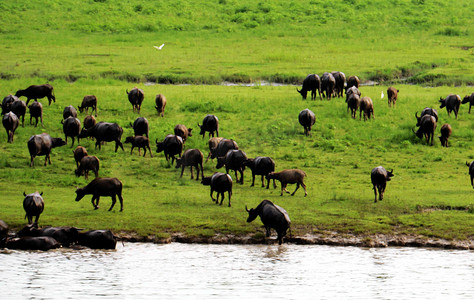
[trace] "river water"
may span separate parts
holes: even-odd
[[[148,243],[127,243],[118,245],[116,251],[59,249],[46,252],[32,251],[0,250],[0,299],[88,299],[92,298],[111,299],[300,299],[474,299],[474,252],[458,250],[437,250],[418,248],[380,248],[368,249],[353,247],[337,247],[313,245],[212,245],[175,243],[160,245]]]

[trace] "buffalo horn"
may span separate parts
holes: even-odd
[[[247,212],[250,212],[247,207],[247,206],[246,204],[245,208]]]
[[[43,193],[43,192],[41,192],[40,194],[42,197]]]
[[[415,116],[418,120],[418,118],[417,113],[416,111]]]
[[[301,90],[298,90],[298,88],[296,88],[297,92],[301,93]]]
[[[393,174],[393,169],[389,172]]]
[[[24,190],[23,194],[26,198],[26,192]],[[466,161],[466,163],[467,163],[467,162]]]
[[[470,165],[466,160],[466,164],[469,168]]]
[[[158,140],[156,138],[155,143],[158,144]]]

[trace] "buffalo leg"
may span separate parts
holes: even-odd
[[[182,178],[184,171],[185,167],[183,163],[182,168],[180,178]]]
[[[191,179],[194,179],[193,171],[193,167],[191,164],[190,168],[191,174]]]
[[[120,192],[117,196],[118,196],[120,203],[121,206],[120,211],[121,213],[123,210],[123,198]]]
[[[219,195],[220,194],[221,194],[221,200],[219,205],[222,205],[224,198],[224,192],[222,192],[220,193],[218,193],[218,197]]]
[[[244,182],[244,177],[243,170],[241,169],[239,170],[241,178],[240,179],[240,183],[243,184]]]
[[[228,199],[229,197],[228,207],[231,207],[231,198],[232,192],[230,191],[228,191]],[[223,194],[224,196],[224,191]]]
[[[254,186],[255,180],[255,175],[252,171],[252,182],[251,187]]]
[[[302,182],[300,183],[303,188],[304,188],[305,192],[305,198],[307,195],[306,184],[305,186],[304,182]]]
[[[377,201],[377,189],[376,185],[373,185],[373,188],[375,196],[374,203],[378,202]]]
[[[96,210],[99,208],[98,204],[98,200],[96,205],[95,199],[96,201],[96,196],[93,196],[91,200],[91,202],[95,210]]]
[[[112,202],[111,206],[108,211],[111,211],[114,206],[116,202],[116,195],[113,195],[112,198]]]
[[[201,179],[204,178],[203,167],[202,163],[198,164],[200,165],[201,171]],[[199,173],[198,176],[196,180],[200,179],[199,178]]]
[[[291,195],[291,196],[295,196],[294,195],[299,188],[300,187],[300,183],[299,182],[296,184],[296,188],[295,190]]]
[[[117,140],[115,144],[115,152],[117,152],[119,145],[120,147],[124,152],[123,144],[119,141],[121,140]]]
[[[217,201],[213,198],[213,190],[211,187],[210,196],[212,201],[215,202]]]
[[[271,230],[269,226],[265,226],[266,233],[266,237],[270,237],[271,233]]]
[[[30,167],[33,167],[34,165],[34,156],[32,155],[31,154]]]
[[[150,157],[153,157],[151,149],[149,145],[147,146],[150,154]]]

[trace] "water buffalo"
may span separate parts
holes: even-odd
[[[55,98],[53,90],[53,87],[49,84],[45,84],[41,85],[32,85],[27,88],[23,90],[21,90],[21,89],[16,92],[15,96],[19,97],[23,96],[28,98],[27,99],[26,105],[28,105],[29,101],[32,99],[36,100],[42,98],[47,97],[49,102],[49,105],[51,105],[51,101],[55,102]]]
[[[137,147],[140,155],[140,151],[143,147],[144,153],[143,157],[145,157],[148,148],[151,158],[152,156],[153,158],[152,153],[150,146],[149,140],[147,137],[143,136],[130,136],[126,138],[125,143],[129,143],[132,145],[130,154],[132,154],[135,147]]]
[[[91,115],[88,115],[84,118],[83,125],[85,129],[89,129],[95,125],[97,123],[95,117]]]
[[[149,138],[149,124],[148,120],[144,117],[139,117],[134,121],[133,125],[131,124],[132,127],[134,131],[134,135],[137,136],[147,136],[145,137]]]
[[[53,249],[60,248],[61,244],[52,237],[48,236],[40,236],[38,237],[24,237],[20,238],[8,239],[6,243],[6,247],[10,249],[29,250],[38,250],[47,251]]]
[[[399,90],[392,87],[388,87],[387,92],[388,104],[391,108],[393,102],[393,106],[395,106],[397,98],[398,98],[398,94]]]
[[[73,147],[75,141],[75,137],[77,137],[79,144],[79,136],[81,129],[81,123],[79,119],[71,116],[68,117],[68,118],[63,121],[63,131],[65,135],[65,141],[67,145],[67,138],[70,137],[72,138],[72,142],[71,147]]]
[[[448,147],[448,139],[452,133],[452,129],[450,125],[448,124],[444,124],[441,128],[440,130],[441,136],[439,136],[442,146],[447,147]]]
[[[43,133],[38,135],[34,135],[30,137],[27,143],[31,159],[30,166],[33,167],[34,163],[34,158],[37,156],[45,156],[45,161],[44,165],[46,166],[47,162],[51,163],[50,154],[52,149],[56,147],[60,147],[61,146],[66,145],[66,142],[60,138],[52,138],[48,133]]]
[[[371,118],[371,114],[374,119],[374,113],[373,102],[371,98],[369,97],[362,97],[364,98],[360,99],[360,120],[361,118],[362,112],[364,115],[364,121]]]
[[[218,169],[225,166],[227,175],[230,170],[235,170],[235,175],[236,181],[239,182],[237,174],[237,170],[240,174],[240,183],[243,184],[244,178],[244,173],[245,167],[244,163],[247,159],[246,153],[241,150],[229,150],[225,156],[217,157],[217,163],[216,168]]]
[[[83,233],[79,232],[77,244],[94,249],[116,249],[116,243],[117,239],[110,230],[92,230]]]
[[[350,94],[347,101],[347,111],[351,110],[351,117],[355,119],[356,117],[356,113],[359,108],[360,104],[360,96],[354,93],[352,94]]]
[[[216,136],[219,136],[218,129],[219,128],[218,124],[218,120],[217,116],[208,114],[204,117],[202,125],[197,124],[200,128],[200,133],[203,137],[204,138],[206,130],[208,133],[209,131],[209,137],[214,137],[214,132],[216,132]]]
[[[75,192],[77,196],[76,197],[75,201],[80,201],[85,195],[92,194],[93,196],[91,200],[94,209],[99,209],[99,201],[101,196],[110,196],[112,199],[112,204],[108,211],[111,211],[114,206],[116,202],[116,197],[118,196],[120,203],[121,207],[120,211],[123,211],[123,207],[122,188],[123,187],[122,183],[119,179],[115,178],[95,178],[86,186],[82,188],[77,188]]]
[[[183,142],[185,142],[188,136],[192,136],[192,128],[188,128],[184,125],[183,124],[179,124],[174,127],[174,131],[175,135],[180,136],[183,138]]]
[[[88,113],[88,109],[91,108],[91,116],[94,111],[95,111],[95,116],[97,116],[97,97],[94,95],[85,95],[82,102],[78,107],[78,108],[81,114],[85,109],[86,113],[87,115]]]
[[[345,84],[346,82],[346,77],[344,73],[343,72],[335,71],[331,72],[331,73],[335,79],[336,83],[335,84],[335,96],[338,97],[343,97]]]
[[[231,150],[237,150],[239,149],[238,145],[235,141],[231,139],[227,139],[223,138],[217,145],[216,147],[210,150],[211,152],[211,159],[213,159],[217,157],[225,156],[228,151]]]
[[[466,164],[469,168],[469,172],[471,183],[471,185],[474,189],[474,161],[471,161],[471,163],[466,162]]]
[[[416,126],[420,126],[422,117],[425,115],[430,115],[434,117],[435,117],[436,123],[438,120],[438,115],[437,110],[432,108],[426,107],[425,107],[421,113],[420,117],[417,116],[417,113],[415,113],[415,116],[417,120],[417,122]]]
[[[19,98],[15,96],[10,94],[11,95],[6,96],[2,101],[2,115],[7,113],[11,111],[11,105],[14,101],[19,100]]]
[[[350,76],[347,80],[346,90],[354,86],[357,88],[359,88],[360,84],[360,80],[357,75],[356,77],[354,74],[354,76]]]
[[[88,179],[88,174],[90,170],[94,172],[95,177],[97,178],[99,174],[98,173],[100,167],[100,163],[99,159],[95,156],[84,156],[80,161],[80,163],[75,171],[75,175],[79,177],[79,176],[84,175],[86,180]]]
[[[221,137],[211,137],[208,142],[209,152],[208,156],[206,160],[206,163],[211,156],[214,150],[218,145],[223,138]]]
[[[286,188],[287,184],[292,184],[296,183],[297,185],[295,191],[290,196],[294,196],[300,185],[304,188],[305,192],[305,198],[307,195],[306,186],[303,181],[306,174],[304,171],[297,169],[287,169],[280,172],[271,172],[266,176],[267,180],[272,179],[278,179],[281,183],[281,196],[283,195],[283,191],[290,193]]]
[[[468,111],[469,115],[471,111],[471,107],[474,106],[474,93],[470,94],[472,95],[467,95],[463,98],[462,103],[463,104],[470,103],[469,106],[469,113]]]
[[[40,118],[41,122],[41,126],[44,127],[43,122],[43,108],[41,103],[37,101],[35,101],[30,105],[28,106],[30,115],[30,126],[32,123],[32,118],[35,118],[36,121],[35,126],[36,128],[38,123],[38,118]]]
[[[78,137],[80,138],[93,137],[96,139],[95,148],[99,147],[99,151],[101,149],[101,145],[102,141],[108,142],[115,141],[115,152],[117,152],[119,146],[124,151],[123,145],[121,141],[121,137],[123,133],[123,129],[116,123],[100,122],[88,129],[84,128],[81,131]]]
[[[415,132],[412,128],[412,130],[420,140],[424,135],[426,141],[428,145],[431,138],[431,145],[433,145],[433,143],[434,133],[437,126],[437,123],[435,117],[430,115],[425,115],[421,118],[420,123],[420,128]]]
[[[449,94],[444,100],[441,96],[439,101],[440,103],[440,108],[446,107],[447,113],[448,111],[448,116],[450,116],[451,111],[454,111],[456,119],[457,119],[458,114],[461,102],[461,99],[459,95]]]
[[[211,189],[210,194],[212,200],[219,204],[219,193],[221,197],[220,205],[222,205],[224,198],[224,192],[228,192],[229,203],[228,204],[229,208],[231,206],[232,186],[232,179],[230,175],[225,173],[215,172],[212,176],[208,177],[203,177],[201,181],[202,185],[209,185]],[[215,190],[217,193],[217,197],[215,200],[213,197],[213,193]]]
[[[77,146],[75,150],[73,150],[73,152],[76,163],[77,169],[79,166],[79,164],[82,158],[89,155],[88,154],[86,148],[85,148],[81,146]]]
[[[156,152],[159,153],[163,151],[165,155],[165,157],[168,162],[171,157],[171,164],[173,164],[175,159],[176,159],[175,155],[181,156],[181,155],[183,148],[183,139],[179,136],[170,134],[166,136],[164,140],[162,142],[158,142],[158,140],[155,141],[157,149]]]
[[[199,178],[199,173],[201,169],[201,175],[202,179],[204,177],[203,172],[203,156],[202,152],[198,149],[190,149],[185,151],[181,158],[176,159],[176,168],[182,167],[180,178],[183,176],[184,170],[186,166],[190,166],[191,175],[191,179],[195,178],[194,177],[193,172],[193,167],[195,167],[197,171],[197,175],[196,180],[200,179]]]
[[[8,143],[13,143],[14,135],[15,132],[19,125],[19,120],[17,116],[12,112],[9,112],[4,115],[2,119],[2,123],[7,133],[7,139]]]
[[[322,75],[321,80],[321,88],[323,96],[330,100],[334,92],[335,87],[336,85],[336,81],[334,77],[331,73],[326,72]]]
[[[10,107],[12,112],[18,117],[18,119],[22,118],[22,127],[24,127],[24,120],[27,108],[27,106],[24,101],[20,100],[15,100],[17,101],[12,102]]]
[[[261,175],[262,187],[264,187],[264,177],[275,170],[275,163],[272,158],[268,157],[264,157],[258,156],[253,159],[247,159],[244,163],[244,165],[249,167],[251,169],[252,173],[252,182],[251,186],[254,186],[255,180],[255,175]],[[267,189],[269,189],[270,179],[268,179],[267,182]],[[274,188],[276,188],[275,179],[273,179],[273,184]]]
[[[361,97],[361,93],[359,89],[357,87],[353,86],[347,89],[346,90],[346,99],[345,101],[347,104],[348,100],[348,99],[351,94],[355,94],[359,96],[359,98]]]
[[[31,224],[24,227],[24,228],[17,232],[17,237],[33,237],[46,236],[54,238],[58,242],[64,247],[68,247],[78,241],[79,231],[82,230],[75,227],[52,227],[38,228],[36,224]]]
[[[27,195],[25,192],[23,194],[25,198],[24,197],[23,203],[23,207],[25,211],[25,216],[28,220],[28,224],[31,224],[32,222],[33,217],[35,217],[35,224],[38,224],[38,220],[41,213],[43,212],[44,208],[44,201],[42,197],[43,193],[42,191],[41,193],[35,192]]]
[[[143,90],[138,88],[134,87],[129,93],[127,89],[126,92],[127,93],[129,102],[131,103],[133,108],[133,112],[135,112],[135,109],[139,114],[140,112],[141,105],[144,99],[144,94]]]
[[[266,232],[266,236],[269,237],[271,232],[272,227],[277,233],[277,240],[281,246],[283,238],[286,234],[290,226],[291,222],[288,214],[285,209],[282,208],[268,200],[264,200],[254,209],[253,207],[249,210],[246,205],[246,210],[249,215],[247,219],[249,223],[256,219],[259,215],[261,220],[264,225]]]
[[[164,117],[164,113],[167,101],[165,96],[162,94],[157,94],[155,100],[155,109],[156,109],[158,114],[162,116],[160,117]]]
[[[316,99],[316,89],[319,93],[320,99],[322,99],[321,96],[321,82],[320,77],[316,74],[309,74],[303,81],[302,87],[301,90],[296,89],[301,95],[304,100],[306,100],[308,91],[311,91],[311,99],[314,100]]]
[[[298,118],[299,122],[304,128],[304,134],[309,137],[312,126],[315,124],[315,115],[312,111],[308,109],[303,109],[299,114]]]
[[[64,120],[71,116],[75,118],[77,118],[77,111],[71,104],[63,109],[63,118]]]
[[[375,194],[375,204],[377,201],[377,189],[379,193],[379,201],[383,200],[383,198],[386,186],[387,181],[390,181],[392,176],[394,176],[393,172],[393,168],[391,171],[387,171],[384,167],[380,166],[379,166],[371,170],[371,181],[373,185],[373,189]]]

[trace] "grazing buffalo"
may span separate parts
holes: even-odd
[[[73,147],[75,141],[75,137],[77,137],[79,144],[79,136],[81,129],[81,123],[79,119],[71,116],[68,117],[68,118],[63,121],[63,131],[65,135],[65,141],[67,145],[67,138],[70,137],[72,138],[72,142],[71,147]]]
[[[209,131],[209,137],[214,137],[214,132],[216,132],[216,136],[219,136],[218,129],[219,128],[218,124],[218,120],[217,116],[208,114],[204,117],[202,125],[197,124],[200,128],[200,133],[203,137],[204,138],[206,130],[208,133]]]
[[[458,114],[461,102],[461,99],[459,95],[449,94],[444,100],[441,96],[439,101],[440,103],[440,108],[446,107],[447,113],[448,111],[448,116],[450,116],[451,111],[454,111],[456,119],[457,119]]]
[[[53,148],[62,146],[66,145],[66,142],[60,138],[52,138],[48,133],[43,133],[38,135],[34,135],[30,137],[27,143],[31,159],[30,166],[33,167],[34,163],[34,158],[37,156],[45,156],[45,167],[48,161],[51,165],[50,153]]]
[[[335,71],[333,72],[331,72],[331,73],[335,79],[336,82],[335,87],[335,96],[338,97],[343,97],[344,92],[344,88],[346,81],[346,77],[344,73],[343,72]]]
[[[95,156],[84,156],[80,161],[79,165],[75,171],[75,175],[78,177],[82,175],[84,175],[86,180],[88,179],[88,174],[90,170],[94,172],[95,177],[97,178],[99,174],[98,174],[100,166],[100,162],[98,158]]]
[[[384,167],[380,166],[379,166],[371,170],[371,181],[373,185],[373,189],[375,194],[375,204],[377,201],[377,189],[379,193],[379,201],[383,200],[383,198],[386,186],[387,181],[390,181],[392,176],[394,176],[393,172],[393,168],[391,171],[387,171]]]
[[[199,178],[199,173],[201,169],[201,175],[202,179],[204,177],[203,172],[203,156],[202,152],[198,149],[190,149],[185,151],[181,158],[176,159],[176,168],[182,167],[180,178],[183,176],[184,170],[186,166],[190,166],[191,174],[191,179],[195,178],[194,177],[193,172],[193,167],[195,167],[197,171],[197,175],[196,180],[200,179]]]
[[[38,250],[47,251],[53,249],[60,248],[61,244],[52,237],[48,236],[40,236],[36,237],[26,237],[10,239],[6,241],[6,247],[10,249],[27,250]]]
[[[171,157],[171,164],[173,164],[175,159],[176,159],[175,155],[181,156],[181,155],[183,148],[183,143],[184,145],[183,139],[179,136],[170,134],[166,136],[164,140],[162,142],[158,142],[158,140],[155,141],[157,149],[156,152],[159,153],[163,151],[165,155],[165,157],[168,162]]]
[[[182,138],[184,143],[186,141],[188,136],[192,136],[192,128],[188,128],[184,125],[183,124],[179,124],[174,127],[174,131],[175,135],[183,137]]]
[[[268,200],[263,200],[256,208],[252,208],[249,210],[246,205],[246,210],[249,215],[247,219],[249,223],[256,219],[259,215],[261,220],[264,225],[266,232],[266,236],[269,237],[271,232],[272,227],[277,233],[277,240],[281,246],[283,238],[286,234],[290,226],[291,222],[288,214],[285,209],[282,208]]]
[[[85,195],[92,194],[93,196],[91,200],[94,209],[99,209],[99,201],[101,196],[110,196],[112,199],[112,204],[108,211],[111,211],[114,206],[116,202],[116,197],[118,196],[120,203],[121,207],[120,211],[123,211],[123,207],[122,188],[123,187],[122,183],[119,179],[115,178],[96,178],[85,187],[76,189],[76,197],[75,201],[80,201]]]
[[[24,101],[20,100],[15,100],[17,101],[12,102],[11,107],[10,105],[11,110],[18,118],[19,120],[21,117],[22,121],[22,127],[24,127],[24,120],[27,108],[27,106]]]
[[[149,124],[148,120],[144,117],[139,117],[134,121],[133,125],[131,124],[132,127],[134,131],[134,135],[137,136],[147,136],[145,137],[149,138]]]
[[[440,142],[441,140],[441,145],[445,147],[448,147],[448,139],[451,135],[452,133],[452,129],[450,125],[448,124],[444,124],[441,128],[440,130],[441,136],[439,136]]]
[[[303,109],[299,114],[298,118],[299,122],[304,128],[304,134],[309,137],[312,126],[315,124],[315,115],[312,111],[308,109]]]
[[[466,162],[466,164],[469,168],[469,173],[472,187],[474,188],[474,161],[473,161],[470,163]]]
[[[356,117],[356,113],[359,108],[360,104],[360,98],[358,94],[353,93],[348,96],[347,105],[347,111],[351,110],[351,117],[355,119]]]
[[[221,140],[223,140],[223,138],[221,137],[211,137],[208,142],[209,152],[208,156],[206,160],[206,162],[207,162],[215,148],[217,147]]]
[[[322,75],[321,80],[321,88],[323,96],[330,100],[334,92],[335,87],[336,85],[336,81],[334,77],[331,73],[326,72]]]
[[[116,249],[116,243],[117,239],[110,230],[92,230],[82,233],[81,231],[78,236],[78,240],[77,244],[94,249]]]
[[[78,137],[80,138],[93,137],[96,139],[95,148],[99,147],[99,151],[101,149],[101,145],[102,141],[108,142],[115,141],[115,152],[117,152],[119,146],[124,151],[123,145],[121,141],[122,133],[123,135],[123,130],[118,124],[114,123],[100,122],[88,129],[84,128],[81,131]]]
[[[38,224],[38,220],[41,213],[43,212],[44,208],[44,201],[42,197],[43,193],[42,191],[41,193],[35,192],[27,195],[25,192],[23,194],[25,198],[24,197],[23,203],[23,207],[26,213],[24,217],[28,219],[28,224],[33,224],[32,220],[34,216],[35,218],[35,224]]]
[[[78,238],[80,229],[73,227],[47,227],[39,229],[36,224],[31,224],[24,227],[24,228],[17,232],[17,237],[33,237],[46,236],[54,238],[57,241],[64,247],[68,247],[78,241]]]
[[[388,87],[387,92],[388,103],[389,107],[391,107],[393,102],[393,106],[395,106],[398,96],[398,94],[399,90],[392,87]]]
[[[95,111],[95,116],[97,116],[97,97],[94,95],[88,95],[84,96],[83,100],[80,106],[78,106],[78,108],[81,114],[85,109],[87,115],[88,113],[88,109],[91,108],[91,116],[94,111]]]
[[[364,98],[360,99],[360,120],[361,118],[362,112],[364,115],[364,121],[371,118],[371,114],[374,119],[374,111],[373,102],[371,98],[369,97],[362,97]]]
[[[295,191],[290,196],[294,196],[300,185],[304,188],[305,192],[305,198],[307,195],[306,186],[304,183],[304,178],[307,174],[303,171],[298,169],[287,169],[280,172],[271,172],[266,176],[267,180],[272,179],[278,179],[281,183],[281,196],[283,195],[283,191],[290,193],[286,188],[287,184],[292,184],[296,183],[297,185]]]
[[[412,130],[420,140],[424,135],[426,141],[428,145],[431,138],[431,145],[433,145],[434,133],[437,126],[436,118],[430,115],[426,115],[421,118],[420,123],[420,128],[415,132],[412,128]]]
[[[155,109],[156,109],[158,114],[162,116],[160,117],[164,117],[164,113],[167,101],[165,96],[162,94],[157,94],[155,100]]]
[[[2,123],[7,133],[7,139],[8,143],[13,143],[14,135],[16,129],[18,128],[19,124],[19,120],[17,116],[12,112],[9,112],[4,115],[2,119]]]
[[[89,129],[95,125],[97,123],[95,117],[91,115],[88,115],[84,118],[83,125],[85,129]]]
[[[469,108],[469,113],[468,111],[469,115],[471,111],[471,107],[474,106],[474,93],[470,94],[472,95],[467,95],[463,98],[462,103],[463,104],[470,103]]]
[[[347,89],[346,90],[346,99],[345,101],[347,104],[348,100],[348,99],[351,94],[355,94],[359,96],[359,98],[361,97],[361,93],[359,89],[357,87],[353,86]]]
[[[353,75],[355,76],[351,76],[347,79],[347,83],[346,90],[354,86],[358,89],[360,85],[360,78],[359,80],[358,76]]]
[[[213,159],[217,157],[225,156],[228,151],[231,150],[237,150],[239,149],[238,145],[235,141],[231,139],[227,139],[223,138],[217,145],[215,148],[211,149],[211,159]]]
[[[321,82],[320,77],[316,74],[309,74],[303,81],[302,87],[301,90],[296,89],[301,95],[304,100],[306,100],[308,91],[311,91],[311,99],[314,100],[316,99],[316,89],[319,93],[320,99],[322,99],[321,96]]]
[[[81,146],[77,146],[75,150],[73,150],[73,152],[76,163],[77,169],[79,166],[79,164],[83,157],[88,156],[87,149]]]
[[[129,102],[131,103],[133,108],[133,112],[135,112],[135,109],[139,114],[140,112],[141,105],[144,99],[144,94],[143,90],[138,88],[134,87],[129,93],[127,89],[126,92],[127,93]]]
[[[10,94],[11,95],[6,96],[2,101],[2,115],[7,113],[11,111],[11,105],[14,101],[19,100],[19,98],[15,96]]]
[[[30,126],[32,123],[32,118],[35,118],[36,121],[35,126],[36,128],[38,123],[38,118],[40,118],[41,122],[41,126],[44,127],[43,122],[43,108],[41,103],[37,101],[35,101],[30,105],[28,106],[30,115]]]
[[[254,159],[249,159],[244,162],[244,165],[247,166],[251,169],[252,173],[252,182],[251,186],[254,186],[255,180],[255,175],[261,175],[262,187],[264,187],[264,177],[275,170],[275,163],[272,158],[268,157],[261,157],[259,156]],[[267,189],[269,189],[270,179],[268,179],[267,182]],[[275,179],[273,179],[273,184],[274,188],[276,188]]]
[[[432,108],[426,107],[425,107],[421,113],[420,117],[417,116],[417,113],[415,113],[415,116],[417,120],[417,122],[416,126],[420,126],[422,117],[425,115],[430,115],[434,117],[435,117],[436,123],[438,120],[438,115],[437,110]]]
[[[71,116],[75,118],[77,118],[77,111],[71,104],[63,109],[63,118],[64,120]]]
[[[52,86],[48,84],[45,84],[41,85],[32,85],[27,88],[23,90],[18,90],[15,95],[15,96],[19,97],[23,96],[28,98],[27,99],[26,105],[28,105],[29,101],[32,99],[36,100],[42,98],[47,97],[49,102],[49,105],[51,105],[51,101],[55,102],[55,98]]]
[[[240,174],[240,183],[243,184],[245,167],[244,163],[247,159],[246,153],[241,150],[229,150],[225,156],[217,157],[217,163],[216,168],[218,169],[225,166],[227,175],[230,170],[235,170],[235,175],[236,181],[239,182],[237,174],[237,170]]]
[[[229,208],[231,206],[232,186],[232,179],[230,175],[225,173],[215,172],[212,176],[208,177],[203,177],[201,181],[202,185],[209,185],[211,189],[210,194],[212,200],[219,204],[219,193],[221,197],[220,205],[222,205],[224,198],[224,192],[228,192],[229,203],[228,204]],[[215,190],[217,193],[217,197],[215,200],[213,197],[213,193]]]
[[[152,156],[153,158],[152,153],[150,146],[149,140],[147,137],[143,136],[130,136],[126,138],[125,143],[129,143],[132,145],[130,154],[132,154],[135,147],[137,147],[140,155],[140,151],[143,147],[144,153],[143,157],[145,157],[148,148],[151,158]]]

